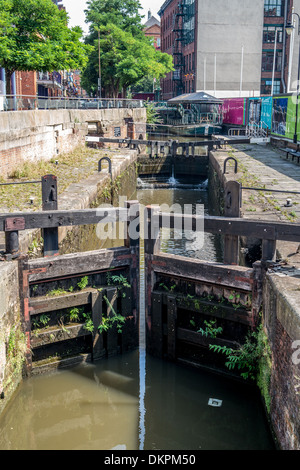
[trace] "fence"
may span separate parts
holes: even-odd
[[[99,99],[95,98],[55,97],[16,95],[7,95],[5,96],[0,96],[0,111],[32,110],[39,109],[39,110],[64,109],[98,109],[121,108],[143,108],[144,104],[142,100],[123,99],[115,98],[107,98]]]

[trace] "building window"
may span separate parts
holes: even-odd
[[[262,54],[262,72],[271,72],[273,71],[274,51],[263,51]],[[276,72],[280,72],[281,71],[282,59],[282,51],[277,51],[276,54],[275,70]]]
[[[160,47],[161,45],[161,38],[159,37],[157,37],[157,47]]]
[[[278,43],[282,43],[283,41],[283,28],[282,26],[278,27],[272,26],[264,26],[263,31],[263,43],[275,43],[275,35],[277,31],[277,41]]]
[[[265,0],[264,2],[264,6],[265,16],[274,16],[276,17],[283,16],[284,2],[284,0]]]
[[[261,94],[264,95],[271,95],[272,87],[272,80],[263,80],[261,84]],[[274,80],[274,84],[273,91],[274,95],[279,94],[280,94],[281,87],[280,83],[280,79],[276,79]]]

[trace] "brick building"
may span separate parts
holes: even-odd
[[[297,74],[299,47],[299,38],[296,25],[296,34],[291,38],[285,33],[285,24],[291,19],[293,6],[296,12],[300,14],[300,0],[232,0],[228,3],[221,0],[166,0],[161,7],[159,13],[161,20],[161,51],[173,55],[175,71],[169,74],[162,82],[162,99],[169,99],[180,94],[204,90],[219,96],[245,96],[262,94],[266,95],[271,94],[272,88],[274,93],[291,91]]]
[[[55,71],[50,73],[46,72],[32,71],[18,71],[13,74],[11,81],[11,85],[12,95],[32,97],[39,96],[45,97],[72,96],[83,96],[85,93],[80,84],[80,71],[71,71],[67,72],[61,71]],[[6,95],[6,78],[4,69],[0,67],[0,95]],[[52,0],[60,10],[65,8],[62,3],[63,0]]]
[[[144,25],[144,31],[145,35],[154,39],[154,47],[159,50],[160,50],[161,46],[161,28],[160,21],[152,15],[150,10],[149,9],[148,15],[148,19],[146,23]]]

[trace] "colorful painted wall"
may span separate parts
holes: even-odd
[[[238,126],[246,126],[246,107],[247,103],[245,98],[231,98],[223,100],[223,124],[230,124]]]
[[[223,114],[224,118],[223,122],[225,125],[240,126],[245,126],[252,123],[262,123],[263,127],[270,129],[271,135],[284,138],[292,141],[295,133],[295,125],[296,105],[297,99],[295,95],[291,94],[279,95],[272,97],[235,98],[223,100]],[[300,102],[299,104],[298,124],[297,128],[298,140],[300,143]]]
[[[272,123],[272,129],[271,131],[272,135],[277,136],[283,137],[287,139],[293,140],[294,135],[295,131],[295,127],[296,105],[297,99],[295,95],[280,95],[273,98]],[[300,139],[300,117],[298,114],[297,132],[298,138],[298,142]]]

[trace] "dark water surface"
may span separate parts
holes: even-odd
[[[200,370],[189,369],[181,365],[161,361],[145,355],[145,326],[142,320],[140,327],[140,350],[125,355],[103,360],[95,364],[84,364],[73,369],[61,371],[25,380],[0,420],[0,449],[50,450],[71,449],[108,450],[113,449],[142,450],[266,450],[274,448],[258,391],[254,387]],[[143,189],[136,193],[141,204],[195,204],[204,204],[206,213],[211,212],[205,186],[201,185],[198,189]],[[167,239],[162,242],[162,251],[214,261],[222,259],[222,251],[218,239],[206,235],[203,248],[201,239],[186,235],[182,240]],[[211,399],[220,401],[218,407],[209,405]],[[140,314],[143,320],[143,308]]]
[[[0,421],[0,449],[51,450],[68,449],[109,450],[118,446],[126,446],[126,450],[138,450],[140,442],[140,410],[143,405],[145,411],[143,446],[144,450],[205,450],[238,449],[263,450],[272,449],[273,445],[262,410],[260,401],[256,391],[243,384],[201,371],[188,369],[182,366],[160,361],[147,356],[146,367],[145,394],[142,405],[139,395],[139,351],[104,360],[96,364],[83,365],[75,368],[25,380],[14,400]],[[208,404],[210,398],[222,400],[222,407],[213,407]]]

